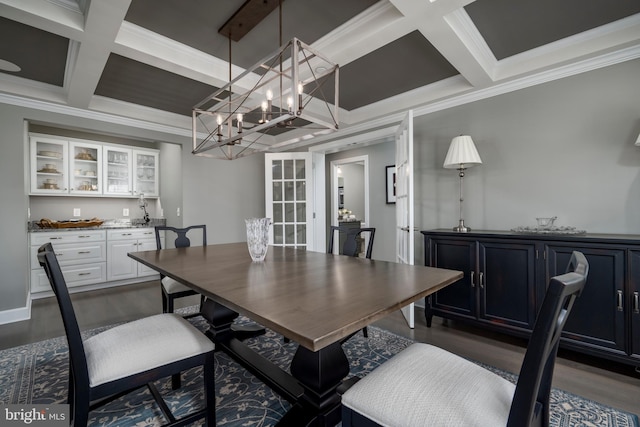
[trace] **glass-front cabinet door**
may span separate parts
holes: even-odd
[[[68,193],[69,182],[68,171],[68,141],[58,139],[42,137],[31,137],[30,142],[30,153],[31,169],[30,190],[32,194],[63,194]]]
[[[102,194],[102,145],[81,142],[70,141],[69,146],[69,155],[70,167],[69,171],[70,179],[70,193],[92,195],[98,195]]]
[[[134,157],[133,162],[134,168],[133,185],[133,189],[134,195],[138,195],[142,194],[146,197],[156,197],[159,195],[158,174],[159,153],[155,151],[150,151],[137,149],[133,149],[133,154]]]
[[[133,194],[131,173],[132,169],[132,150],[115,146],[103,146],[103,169],[104,185],[103,194],[108,195],[130,196]]]

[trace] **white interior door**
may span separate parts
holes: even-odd
[[[265,158],[265,189],[266,217],[272,218],[272,229],[269,237],[271,245],[313,249],[313,200],[312,171],[312,158],[311,153],[266,153]]]
[[[396,153],[395,157],[396,171],[396,247],[397,261],[400,263],[414,265],[414,211],[413,188],[413,111],[410,109],[396,132]],[[410,328],[414,328],[414,305],[413,303],[401,309],[403,314]]]

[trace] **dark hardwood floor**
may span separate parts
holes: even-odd
[[[445,323],[441,318],[435,318],[431,328],[426,327],[422,309],[416,309],[416,328],[412,330],[408,328],[401,314],[397,312],[375,323],[375,325],[415,340],[430,343],[466,357],[512,372],[518,373],[526,345],[525,340],[493,333],[452,322]],[[631,367],[562,350],[555,367],[554,386],[567,391],[604,404],[632,412],[640,415],[640,374]],[[72,298],[81,330],[127,321],[161,312],[161,302],[159,282],[153,281],[145,283],[95,291],[72,294]],[[54,298],[33,300],[31,320],[0,325],[0,350],[64,335],[64,331],[56,303]],[[177,307],[198,304],[198,295],[177,300]]]

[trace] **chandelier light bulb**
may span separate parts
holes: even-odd
[[[266,92],[266,97],[268,101],[272,101],[273,99],[273,94],[272,90],[268,89]]]

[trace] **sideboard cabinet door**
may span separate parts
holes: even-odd
[[[428,326],[430,325],[432,316],[444,313],[452,313],[470,319],[476,319],[477,314],[475,281],[476,257],[476,240],[458,240],[434,238],[427,239],[429,249],[426,256],[431,258],[426,263],[430,266],[461,271],[465,274],[462,279],[431,295],[431,303],[424,306],[432,309],[426,313]]]
[[[518,328],[528,331],[532,330],[535,322],[536,312],[536,246],[532,243],[479,241],[478,291],[479,301],[479,321],[488,322],[498,326],[506,326]]]
[[[640,362],[640,249],[629,251],[629,289],[626,300],[626,306],[629,313],[631,332],[631,341],[629,351],[630,356]]]
[[[576,344],[582,348],[603,348],[621,355],[625,354],[625,309],[624,305],[625,295],[624,277],[625,271],[625,249],[605,248],[598,248],[574,244],[570,246],[556,245],[549,245],[547,249],[548,267],[547,283],[549,278],[565,272],[573,250],[583,252],[589,263],[589,270],[587,282],[583,291],[577,300],[562,333],[564,343],[569,346]]]

